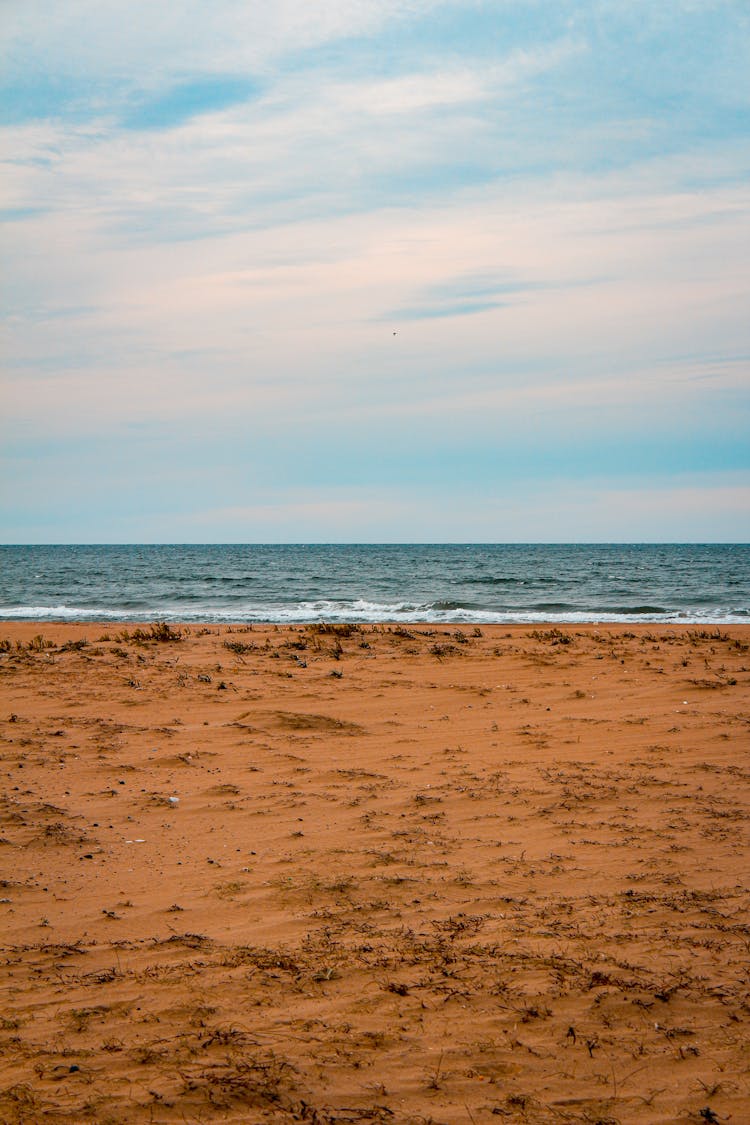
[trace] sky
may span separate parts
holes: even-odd
[[[0,7],[0,250],[2,257],[1,542],[425,542],[748,541],[750,526],[750,13],[747,0],[262,0],[156,3],[151,0],[4,0]]]

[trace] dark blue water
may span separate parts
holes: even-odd
[[[675,621],[721,623],[750,621],[750,544],[736,545],[258,545],[0,546],[0,619],[237,621],[260,622],[362,621],[497,622]]]

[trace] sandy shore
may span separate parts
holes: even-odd
[[[3,791],[0,833],[3,1007],[0,1022],[0,1122],[21,1122],[364,1122],[477,1124],[490,1121],[624,1123],[750,1121],[749,992],[750,627],[585,627],[191,627],[155,640],[150,626],[52,625],[0,625],[0,664]]]

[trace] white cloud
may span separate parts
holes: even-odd
[[[18,303],[6,352],[22,408],[35,362],[46,385],[38,416],[55,418],[66,397],[79,402],[81,420],[116,403],[123,416],[137,415],[145,400],[157,416],[177,401],[180,414],[216,415],[251,404],[271,412],[286,409],[288,396],[357,411],[366,393],[373,411],[484,412],[541,395],[613,404],[637,393],[665,409],[677,382],[681,401],[694,401],[721,388],[741,387],[747,372],[741,363],[716,365],[713,358],[750,352],[744,306],[749,263],[743,242],[750,199],[745,188],[722,188],[713,192],[609,198],[590,180],[586,199],[578,199],[578,179],[566,187],[537,188],[520,201],[514,190],[472,189],[445,203],[280,225],[187,241],[128,247],[112,239],[101,215],[50,215],[30,220],[13,245]],[[435,289],[465,288],[466,277],[498,282],[500,307],[475,315],[389,323],[388,312],[426,300]],[[693,378],[689,392],[680,382],[681,373],[702,374],[709,370],[712,381]],[[45,254],[23,257],[30,236]]]
[[[413,18],[441,5],[434,0],[273,0],[214,0],[209,6],[202,0],[184,0],[179,4],[155,4],[148,0],[68,0],[63,5],[55,0],[15,0],[4,5],[5,72],[11,77],[31,60],[42,72],[109,81],[119,78],[155,86],[189,72],[265,71],[286,54],[320,46],[346,37],[372,34],[389,22]]]

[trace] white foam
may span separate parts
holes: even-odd
[[[218,608],[206,602],[188,607],[156,605],[136,610],[113,607],[39,606],[16,606],[0,608],[0,620],[147,622],[157,620],[173,622],[229,622],[300,624],[320,622],[339,623],[374,623],[389,622],[439,624],[589,624],[593,623],[612,624],[651,623],[676,624],[748,624],[748,615],[727,610],[653,613],[636,614],[587,611],[557,611],[521,610],[497,612],[480,609],[454,608],[437,608],[429,603],[401,602],[375,602],[363,599],[344,601],[321,599],[283,605],[249,602],[226,608]]]
[[[71,607],[65,605],[51,606],[23,606],[17,606],[0,608],[0,619],[9,620],[57,620],[61,619],[70,620],[98,620],[107,619],[118,620],[135,619],[139,620],[148,619],[152,616],[147,611],[133,618],[132,611],[119,610],[115,609]]]

